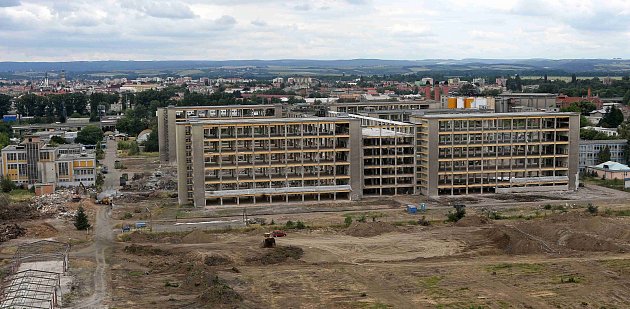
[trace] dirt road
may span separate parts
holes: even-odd
[[[113,242],[113,235],[111,217],[111,208],[104,205],[98,209],[94,226],[95,240],[93,246],[94,255],[97,265],[94,274],[94,294],[74,308],[108,308],[105,304],[109,298],[108,287],[108,271],[109,266],[107,263],[106,255],[111,253]],[[105,175],[103,190],[115,194],[119,189],[119,173],[114,167],[114,162],[117,156],[116,151],[116,143],[113,141],[109,141],[107,147],[105,158],[103,161],[103,165],[108,167],[109,173]]]

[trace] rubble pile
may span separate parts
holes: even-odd
[[[16,224],[10,224],[8,225],[0,225],[0,243],[13,239],[17,238],[26,234],[26,229],[23,228]]]
[[[154,173],[136,173],[128,183],[124,186],[123,190],[128,191],[153,191],[158,190],[169,191],[173,191],[177,190],[176,174],[173,170],[167,171],[163,171],[159,170]]]
[[[30,204],[36,208],[41,213],[45,215],[50,215],[62,217],[69,217],[74,215],[75,211],[69,207],[68,203],[79,200],[83,197],[89,196],[97,192],[93,189],[87,189],[83,195],[77,195],[73,189],[60,189],[51,194],[44,195],[31,198]]]

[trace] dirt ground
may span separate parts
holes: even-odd
[[[73,278],[69,293],[64,296],[63,305],[79,308],[86,303],[99,308],[630,308],[630,193],[588,185],[577,192],[450,197],[433,200],[420,197],[370,198],[362,201],[318,204],[196,209],[177,206],[171,190],[124,192],[110,212],[86,199],[80,203],[66,203],[70,211],[82,204],[94,224],[99,235],[115,235],[114,241],[73,229],[71,218],[59,216],[16,218],[9,222],[25,228],[24,235],[0,244],[0,267],[6,266],[18,243],[48,238],[72,243],[69,271]],[[168,229],[178,223],[242,220],[244,209],[248,218],[264,223],[235,228],[225,225],[194,230]],[[159,168],[166,171],[153,157],[120,158],[130,176]],[[289,235],[276,238],[276,248],[262,248],[263,233],[282,229]],[[445,222],[455,203],[467,204],[466,217],[456,223]],[[153,232],[149,229],[123,234],[121,227],[143,221],[166,232]],[[426,202],[428,211],[416,214],[405,213],[405,204]],[[586,212],[588,202],[599,207],[596,215]],[[306,225],[303,229],[285,227],[288,221]],[[116,171],[107,187],[114,187],[120,171]],[[425,227],[419,221],[431,223]]]
[[[288,236],[276,239],[279,248],[299,248],[303,251],[297,259],[289,258],[276,264],[261,264],[261,260],[274,249],[261,249],[262,233],[276,227],[260,227],[243,230],[161,234],[137,233],[125,236],[116,246],[112,261],[113,303],[116,307],[155,308],[469,308],[626,308],[630,303],[630,218],[587,214],[583,208],[526,219],[482,220],[472,214],[457,224],[439,222],[430,226],[398,225],[382,222],[353,223],[350,227],[336,226],[288,230]],[[222,293],[208,293],[208,286],[191,285],[188,278],[199,272],[215,277],[237,295],[222,299]],[[369,230],[371,237],[356,236]]]

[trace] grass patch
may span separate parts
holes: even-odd
[[[443,278],[444,277],[438,276],[432,276],[427,278],[426,278],[422,281],[422,285],[426,288],[428,289],[432,289],[436,288]]]
[[[141,271],[131,271],[130,270],[129,275],[133,277],[138,277],[143,275],[144,273]]]
[[[7,193],[12,201],[18,202],[22,202],[27,201],[32,197],[34,196],[34,193],[28,190],[22,189],[16,189]]]
[[[510,271],[526,273],[538,273],[544,269],[543,265],[539,264],[514,263],[499,263],[501,264],[492,265],[488,267],[488,271],[494,272],[501,271]]]
[[[583,182],[587,184],[592,184],[605,187],[622,191],[630,191],[625,189],[624,188],[624,181],[620,179],[603,179],[595,177],[584,177]]]
[[[159,156],[159,152],[141,152],[139,155],[139,156],[144,157],[157,157]]]

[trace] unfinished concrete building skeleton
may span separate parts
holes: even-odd
[[[193,202],[196,206],[217,205],[234,205],[302,201],[313,201],[347,199],[357,200],[361,198],[361,134],[359,121],[354,118],[311,118],[253,119],[229,120],[192,120],[177,124],[177,157],[180,204]]]
[[[160,159],[162,163],[174,163],[176,159],[175,138],[175,125],[180,122],[184,122],[190,119],[237,119],[260,118],[278,118],[282,117],[282,109],[281,105],[231,105],[227,106],[171,106],[157,109],[156,114],[158,121],[158,136]]]
[[[426,115],[411,118],[417,125],[417,147],[418,193],[430,196],[481,193],[500,193],[526,191],[575,190],[577,186],[579,129],[579,115],[575,113],[554,113],[533,112],[529,113],[461,114]]]

